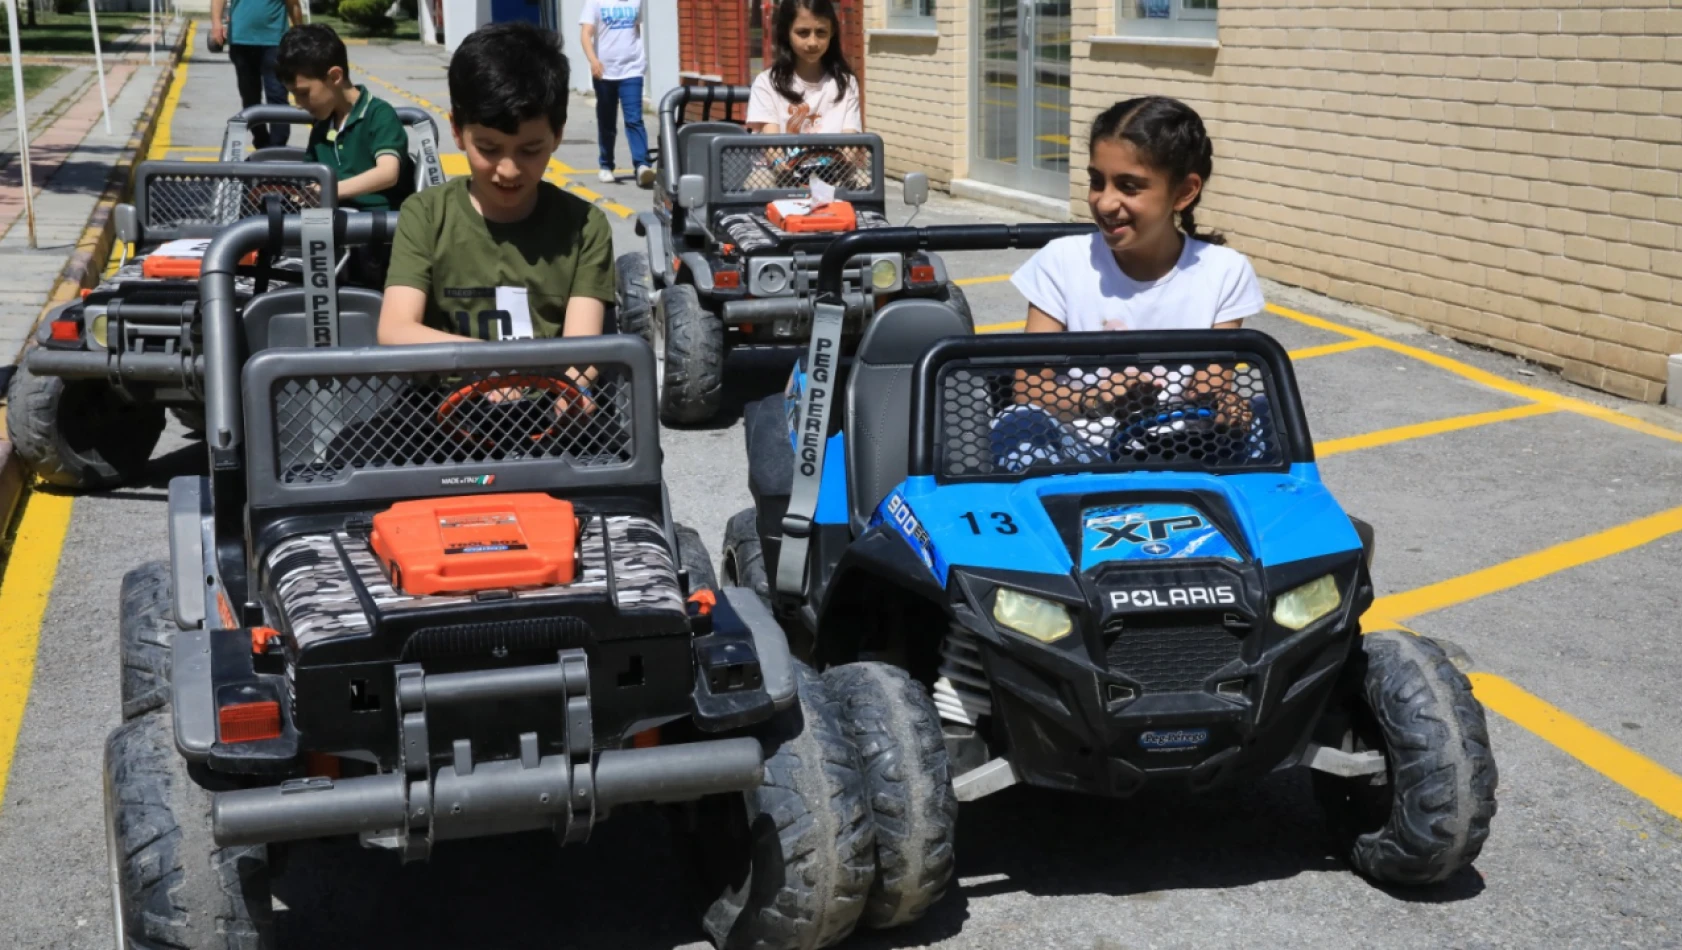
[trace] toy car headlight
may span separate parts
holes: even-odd
[[[1330,613],[1340,605],[1342,595],[1334,578],[1327,574],[1287,592],[1276,599],[1273,611],[1273,619],[1282,626],[1292,630],[1300,630]]]
[[[108,316],[106,312],[100,311],[92,320],[88,335],[91,342],[100,347],[106,347],[110,344],[107,338],[108,326]]]
[[[1072,619],[1066,606],[1029,594],[1008,588],[1000,588],[996,593],[992,617],[999,624],[1042,642],[1049,643],[1068,635],[1072,630]]]
[[[901,265],[898,255],[887,255],[873,259],[870,269],[870,279],[872,287],[876,292],[886,293],[899,290],[901,281]]]

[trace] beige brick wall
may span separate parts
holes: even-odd
[[[1075,0],[1072,148],[1084,154],[1086,129],[1098,110],[1122,98],[1151,93],[1182,97],[1205,116],[1216,144],[1215,172],[1199,223],[1225,231],[1265,276],[1424,323],[1440,332],[1560,368],[1570,380],[1651,402],[1662,396],[1666,354],[1682,352],[1682,22],[1672,0],[1506,0],[1222,0],[1219,51],[1092,43],[1115,26],[1110,0]],[[870,52],[871,90],[954,133],[945,141],[893,106],[877,106],[870,125],[888,139],[890,168],[925,161],[932,178],[940,179],[939,156],[965,153],[967,110],[954,115],[950,104],[967,83],[967,38],[946,48],[944,14],[937,85],[908,61]],[[1084,186],[1078,167],[1070,182],[1071,210],[1085,215]],[[926,100],[939,111],[914,112]]]
[[[967,166],[968,78],[970,15],[967,3],[936,0],[937,36],[900,36],[878,31],[885,27],[885,4],[878,1],[871,4],[870,31],[867,35],[866,126],[884,137],[887,174],[899,178],[909,171],[925,171],[933,182],[944,187],[955,177],[962,177]]]

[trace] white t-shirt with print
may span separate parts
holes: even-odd
[[[839,85],[833,78],[826,77],[818,83],[808,84],[796,76],[792,76],[792,87],[808,106],[814,121],[805,131],[832,134],[863,130],[857,79],[849,82],[847,92],[838,99]],[[770,70],[765,70],[753,81],[746,120],[748,124],[773,123],[784,127],[794,106],[773,87]]]
[[[646,71],[646,56],[640,34],[641,0],[585,0],[579,23],[583,25],[593,25],[595,29],[595,52],[604,69],[603,80],[614,81],[642,77]]]
[[[1186,237],[1179,260],[1167,274],[1151,282],[1136,281],[1123,272],[1100,234],[1060,238],[1047,244],[1012,276],[1011,282],[1031,304],[1063,324],[1068,331],[1208,329],[1217,324],[1250,317],[1263,310],[1264,297],[1257,277],[1247,257],[1232,249]]]

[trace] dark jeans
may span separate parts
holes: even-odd
[[[275,105],[289,105],[288,92],[276,75],[277,46],[230,45],[228,51],[236,72],[237,83],[243,108],[264,103]],[[255,149],[287,145],[290,131],[290,124],[251,125],[251,147]]]
[[[616,113],[622,109],[626,133],[634,169],[648,164],[647,137],[643,119],[643,77],[620,80],[594,79],[599,150],[599,164],[602,169],[613,170],[618,118]]]

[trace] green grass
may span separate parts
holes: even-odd
[[[26,24],[26,10],[20,10],[20,49],[25,54],[60,55],[93,54],[93,46],[87,13],[74,14],[37,13],[37,25],[32,28]],[[146,13],[101,13],[98,17],[102,45],[108,50],[118,35],[131,25],[146,25]],[[0,52],[10,53],[9,27],[0,30]]]
[[[65,71],[65,67],[40,65],[25,65],[22,69],[26,96],[29,96],[51,84]],[[13,87],[9,67],[0,71],[0,115],[11,115],[14,105]],[[35,126],[35,117],[31,114],[31,128]]]
[[[395,20],[393,31],[384,33],[373,33],[367,32],[335,15],[320,13],[313,13],[310,22],[328,25],[343,37],[367,38],[374,42],[389,41],[393,42],[403,40],[418,41],[420,37],[418,23],[415,19],[401,17]],[[350,56],[354,70],[355,56],[353,51]]]

